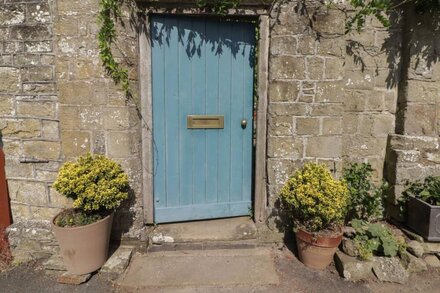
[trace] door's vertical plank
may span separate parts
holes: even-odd
[[[151,23],[152,41],[152,53],[154,57],[152,60],[152,89],[154,94],[153,105],[153,160],[154,204],[156,208],[165,207],[166,203],[165,160],[165,118],[164,114],[165,106],[165,89],[164,52],[164,46],[165,36],[163,30],[163,17],[154,16]]]
[[[253,25],[249,24],[243,24],[244,30],[244,51],[243,74],[244,72],[243,81],[244,86],[243,89],[243,116],[248,121],[246,129],[244,130],[243,145],[243,171],[242,194],[242,200],[247,200],[251,198],[252,186],[252,162],[253,116],[253,92],[254,66],[255,58],[254,54],[255,38],[255,29]]]
[[[219,23],[216,21],[206,20],[206,40],[207,40],[205,48],[206,58],[206,97],[207,101],[206,106],[206,114],[211,115],[224,114],[218,112],[218,97],[219,89],[218,85],[219,77],[219,70],[218,66],[219,60],[217,52],[218,42],[218,35]],[[218,166],[219,155],[218,152],[218,135],[219,131],[216,129],[206,130],[206,147],[207,171],[206,176],[207,180],[206,189],[206,198],[207,202],[217,202]]]
[[[219,114],[224,115],[224,129],[219,130],[219,155],[220,160],[218,168],[218,202],[229,202],[230,187],[231,153],[231,139],[230,135],[231,129],[231,118],[230,114],[231,104],[231,70],[232,56],[231,51],[227,44],[231,39],[231,35],[232,27],[231,23],[221,22],[219,30],[219,38],[220,40],[217,52],[219,60],[219,75],[218,79],[219,87]]]
[[[186,119],[188,115],[192,114],[192,96],[191,92],[192,80],[191,59],[187,49],[190,45],[191,33],[191,20],[185,17],[180,19],[178,56],[179,62],[178,74],[179,78],[179,122],[180,126],[179,131],[180,153],[180,170],[179,168],[180,176],[180,205],[183,206],[192,204],[193,184],[193,146],[192,131],[187,129],[187,123]]]
[[[166,17],[166,41],[164,45],[165,62],[164,66],[166,74],[165,79],[165,105],[164,112],[166,129],[165,133],[166,145],[166,179],[167,201],[167,207],[179,206],[179,153],[178,134],[179,123],[178,119],[179,115],[178,102],[178,54],[177,56],[178,49],[178,39],[177,34],[178,18],[172,17]]]
[[[231,102],[231,182],[231,188],[230,201],[232,202],[241,201],[242,195],[243,169],[243,141],[244,131],[241,127],[241,120],[244,119],[243,114],[243,101],[244,87],[243,80],[244,76],[243,69],[243,63],[246,59],[243,51],[244,47],[242,42],[243,36],[243,30],[241,26],[238,26],[234,28],[232,36],[232,44],[236,45],[232,49],[233,58],[232,65]]]
[[[201,19],[192,19],[193,23],[193,40],[189,51],[191,58],[192,84],[193,114],[201,115],[205,114],[206,108],[206,97],[205,62],[205,45],[204,41],[205,33],[205,21]],[[193,186],[194,191],[193,198],[193,204],[201,204],[205,203],[206,193],[206,130],[202,129],[194,129],[192,131],[194,144],[193,145]]]

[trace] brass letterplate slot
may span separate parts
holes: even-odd
[[[224,116],[222,115],[188,115],[187,118],[187,128],[190,129],[223,129],[224,127]]]

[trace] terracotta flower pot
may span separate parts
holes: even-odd
[[[316,269],[324,269],[330,264],[337,249],[342,240],[342,232],[331,235],[322,235],[318,233],[311,233],[302,229],[298,229],[296,233],[296,237],[298,252],[299,259],[308,267]]]
[[[60,251],[67,269],[71,273],[80,275],[90,273],[100,268],[106,261],[108,257],[108,249],[114,213],[97,222],[85,226],[77,227],[61,227],[54,225],[56,216],[52,221],[52,228],[59,243],[60,247]]]

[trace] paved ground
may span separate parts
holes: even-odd
[[[0,274],[0,292],[14,293],[19,292],[67,292],[119,293],[126,292],[176,292],[180,293],[189,292],[231,292],[235,293],[246,292],[319,292],[327,293],[336,292],[377,292],[381,293],[400,292],[440,292],[440,270],[431,269],[427,272],[412,275],[407,285],[387,284],[379,283],[374,280],[368,282],[354,283],[346,281],[340,278],[332,265],[324,271],[315,271],[305,267],[287,250],[271,249],[269,260],[267,251],[261,252],[244,251],[241,258],[241,265],[243,265],[244,255],[256,253],[261,255],[253,264],[269,270],[269,272],[258,272],[259,278],[254,282],[243,282],[239,284],[224,280],[222,285],[213,282],[202,286],[191,284],[184,286],[163,286],[136,288],[117,288],[109,275],[102,273],[94,275],[88,283],[77,286],[56,284],[55,276],[46,275],[39,263],[24,265]],[[137,273],[139,278],[147,279],[154,274],[146,268],[136,267]],[[154,269],[159,271],[166,267],[165,263],[155,261]],[[187,274],[191,268],[191,264],[182,267],[180,274]],[[225,262],[229,261],[233,267],[234,257],[225,257]],[[235,253],[238,261],[239,252],[222,252],[230,256]],[[211,271],[219,271],[220,267],[213,267]],[[213,259],[211,265],[220,266],[214,263],[218,260]],[[136,265],[136,255],[131,265]]]

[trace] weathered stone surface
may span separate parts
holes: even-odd
[[[342,249],[344,253],[348,255],[353,257],[357,257],[359,254],[359,253],[353,241],[354,240],[348,239],[344,239],[342,243]]]
[[[440,262],[439,258],[435,255],[428,255],[424,257],[424,261],[426,262],[428,266],[437,268],[440,267]]]
[[[335,255],[335,264],[340,276],[348,280],[354,281],[366,279],[372,276],[372,272],[373,262],[371,261],[361,261],[353,257],[347,255],[340,251],[337,251]]]
[[[269,91],[269,99],[272,101],[290,101],[292,102],[296,100],[300,91],[300,85],[298,82],[290,81],[275,81],[270,84]]]
[[[423,255],[424,251],[424,249],[420,242],[414,240],[407,242],[407,250],[411,253],[417,257],[421,257]]]
[[[133,251],[134,247],[128,246],[119,246],[115,252],[114,252],[101,269],[100,271],[102,272],[120,274],[124,272],[128,265],[130,261]]]
[[[2,5],[0,8],[0,24],[3,25],[14,25],[22,23],[25,21],[25,6],[23,5]]]
[[[63,284],[75,285],[79,285],[86,282],[91,278],[91,274],[78,275],[67,272],[66,272],[62,274],[57,278],[57,282]]]
[[[400,256],[402,264],[407,271],[411,273],[414,272],[418,272],[425,271],[427,270],[427,266],[426,262],[422,259],[414,256],[413,255],[408,253],[405,253]]]
[[[61,131],[62,147],[64,156],[73,157],[83,155],[90,151],[90,133],[85,131]]]
[[[309,138],[307,142],[306,155],[310,157],[330,158],[339,157],[341,156],[342,148],[342,142],[340,137],[332,136],[327,137],[313,137]]]
[[[423,249],[424,249],[424,253],[428,254],[439,253],[440,253],[440,243],[430,242],[424,242],[426,243],[422,243]]]
[[[271,58],[270,73],[271,78],[278,79],[305,79],[305,60],[303,57],[283,56],[275,56]]]
[[[273,137],[268,142],[268,152],[267,154],[269,158],[273,157],[275,158],[280,157],[293,159],[298,158],[302,155],[303,147],[302,140],[297,139],[293,137]]]
[[[403,284],[407,283],[410,274],[406,271],[397,258],[385,257],[373,257],[373,271],[376,276],[380,281],[387,282],[393,282]]]
[[[58,160],[60,156],[61,152],[61,147],[59,142],[43,141],[24,141],[23,144],[23,153],[24,157],[28,159],[43,160]]]
[[[296,134],[299,135],[318,135],[320,131],[320,120],[317,118],[297,118],[296,121]]]
[[[20,86],[21,81],[20,76],[20,70],[16,68],[10,67],[0,67],[0,93],[4,92],[5,93],[12,93],[17,92],[20,90],[21,84]]]
[[[67,270],[62,257],[58,254],[54,254],[47,260],[42,264],[45,270],[56,271],[67,271]]]

